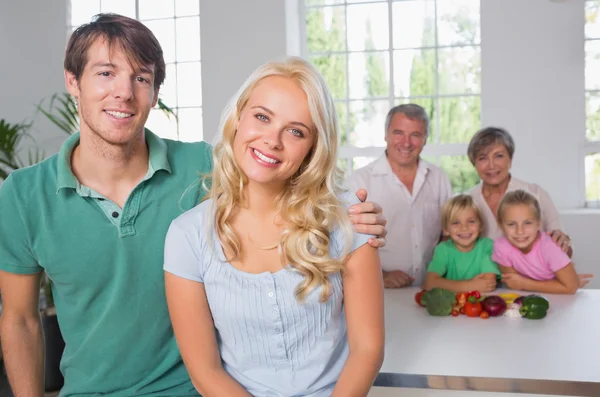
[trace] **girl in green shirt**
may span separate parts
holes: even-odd
[[[428,267],[428,272],[423,287],[426,291],[437,287],[456,292],[476,291],[483,292],[492,292],[496,287],[497,278],[500,274],[498,266],[491,258],[493,242],[490,238],[479,238],[482,227],[482,219],[479,209],[470,195],[457,195],[446,202],[442,208],[441,220],[443,232],[446,239],[438,244],[434,252],[433,258]]]

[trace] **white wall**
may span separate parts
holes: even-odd
[[[562,212],[565,228],[572,236],[575,248],[574,260],[579,271],[599,273],[591,286],[600,289],[600,211],[571,210],[581,206],[583,161],[580,154],[585,126],[584,93],[583,0],[556,1],[546,0],[482,0],[482,117],[484,125],[497,124],[505,127],[515,136],[517,148],[513,169],[514,176],[538,183],[548,190]],[[217,128],[222,107],[252,70],[269,59],[298,51],[297,26],[289,35],[286,29],[286,18],[294,19],[298,0],[208,0],[201,3],[201,16],[204,132],[206,140],[211,141]],[[1,116],[16,122],[32,114],[35,104],[43,97],[63,90],[62,61],[65,42],[66,1],[19,0],[0,0],[0,81],[3,93],[0,97]],[[54,153],[63,137],[53,129],[44,129],[42,139],[47,154]]]
[[[285,0],[220,0],[218,1],[202,1],[201,6],[201,42],[203,109],[203,128],[205,140],[211,142],[218,128],[221,112],[225,104],[234,94],[251,72],[260,65],[274,58],[286,56]]]
[[[583,0],[558,2],[547,0],[485,0],[481,2],[482,50],[482,125],[499,125],[509,129],[516,141],[516,150],[513,167],[514,174],[523,179],[536,182],[550,191],[552,197],[559,208],[574,208],[582,205],[583,195],[577,195],[581,188],[577,176],[582,170],[583,160],[579,154],[585,135],[584,59],[584,25]]]
[[[41,100],[64,90],[62,62],[63,58],[67,31],[66,24],[66,3],[61,1],[21,0],[17,1],[7,0],[0,0],[0,85],[2,92],[0,96],[0,117],[14,123],[32,119],[36,113],[36,106]],[[66,136],[42,117],[37,117],[32,134],[48,155],[57,151]]]

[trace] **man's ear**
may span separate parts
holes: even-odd
[[[79,99],[79,85],[77,79],[74,74],[66,70],[64,72],[65,82],[65,86],[69,94],[77,99]]]

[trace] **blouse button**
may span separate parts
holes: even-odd
[[[273,295],[273,292],[269,292],[268,295],[269,297],[273,297],[274,293]]]

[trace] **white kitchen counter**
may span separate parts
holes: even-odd
[[[568,296],[543,294],[550,302],[550,308],[546,317],[540,320],[531,320],[522,318],[492,317],[488,319],[472,318],[462,315],[458,317],[439,317],[431,316],[414,302],[414,298],[417,288],[385,289],[386,338],[385,357],[376,385],[444,389],[523,392],[587,396],[600,397],[600,290],[580,290],[576,295]],[[494,294],[507,291],[497,290]]]

